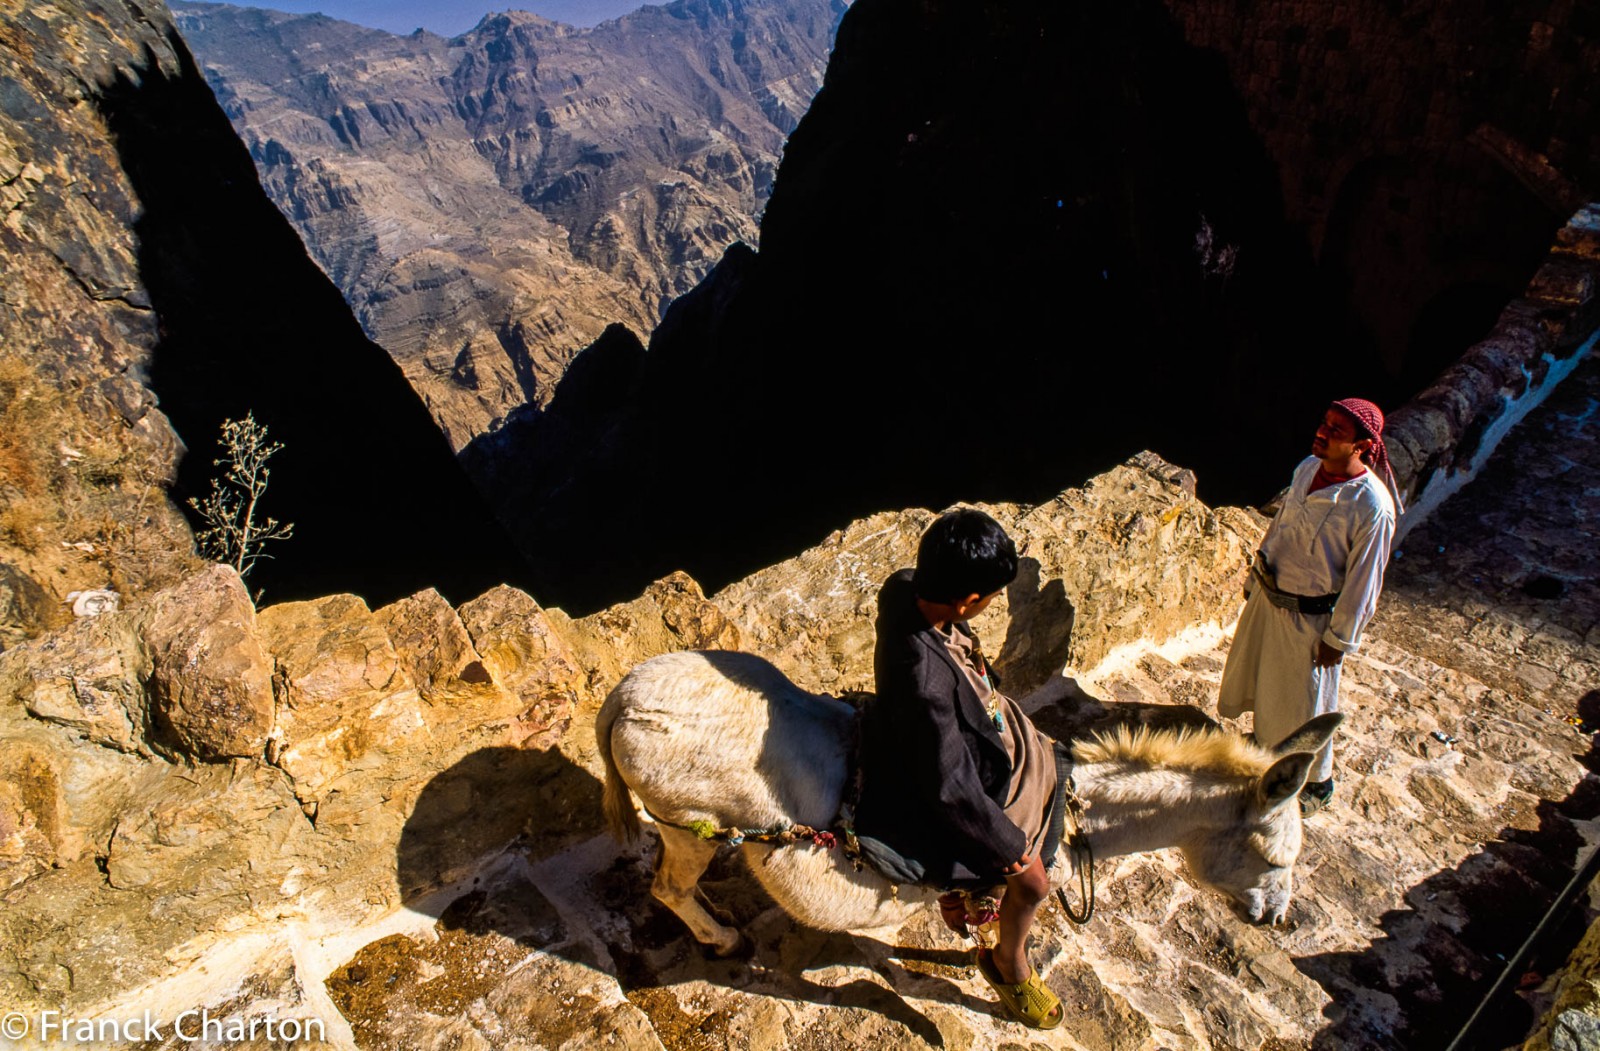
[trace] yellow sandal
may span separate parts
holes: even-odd
[[[978,951],[977,964],[981,974],[996,992],[1003,1006],[1018,1020],[1029,1027],[1042,1030],[1054,1029],[1061,1024],[1064,1016],[1064,1009],[1058,996],[1044,984],[1036,971],[1032,971],[1024,982],[1012,984],[1004,982],[993,962],[991,950],[985,948]]]

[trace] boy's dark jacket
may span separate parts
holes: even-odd
[[[859,756],[863,782],[855,820],[859,833],[879,839],[926,866],[926,882],[945,885],[958,881],[999,879],[999,871],[1021,858],[1027,846],[1023,832],[1003,814],[1002,806],[1012,767],[997,729],[946,646],[918,609],[909,569],[891,576],[879,592],[875,662],[876,696],[863,715]]]

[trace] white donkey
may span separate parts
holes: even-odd
[[[655,896],[685,922],[698,940],[724,955],[740,948],[741,934],[713,918],[695,899],[696,885],[719,845],[683,827],[704,821],[717,828],[768,829],[799,825],[827,829],[837,814],[846,778],[854,709],[840,700],[803,691],[763,658],[736,652],[679,652],[651,658],[636,667],[611,691],[596,720],[597,741],[606,772],[604,807],[610,829],[623,842],[637,838],[641,824],[627,793],[631,787],[657,822],[663,848],[652,889]],[[1281,922],[1292,894],[1291,868],[1302,848],[1302,827],[1297,798],[1317,748],[1327,741],[1341,717],[1334,714],[1315,718],[1272,753],[1223,731],[1115,731],[1074,743],[1073,787],[1086,806],[1084,829],[1099,859],[1169,847],[1181,848],[1195,877],[1237,898],[1253,922]],[[918,886],[895,887],[869,867],[859,871],[840,852],[805,841],[779,845],[747,841],[743,848],[755,877],[782,908],[804,924],[827,931],[897,927],[938,891]],[[1057,882],[1071,875],[1062,850],[1051,870]]]

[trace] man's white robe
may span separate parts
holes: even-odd
[[[1337,710],[1340,666],[1316,667],[1314,659],[1320,641],[1347,654],[1358,649],[1362,632],[1374,613],[1395,531],[1396,514],[1392,496],[1373,471],[1310,493],[1320,460],[1310,456],[1297,467],[1288,495],[1262,542],[1261,553],[1279,591],[1309,597],[1339,594],[1330,614],[1303,614],[1274,606],[1252,575],[1248,596],[1225,666],[1218,708],[1228,718],[1253,710],[1256,739],[1267,748],[1276,745],[1314,715]],[[1331,741],[1319,754],[1308,779],[1320,782],[1333,776]]]

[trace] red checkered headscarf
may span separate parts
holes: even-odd
[[[1384,415],[1377,405],[1367,399],[1348,398],[1334,401],[1332,407],[1341,411],[1354,419],[1357,425],[1358,438],[1372,439],[1372,446],[1365,458],[1369,466],[1378,472],[1392,496],[1397,514],[1402,510],[1402,506],[1398,486],[1391,467],[1382,435],[1385,423]]]

